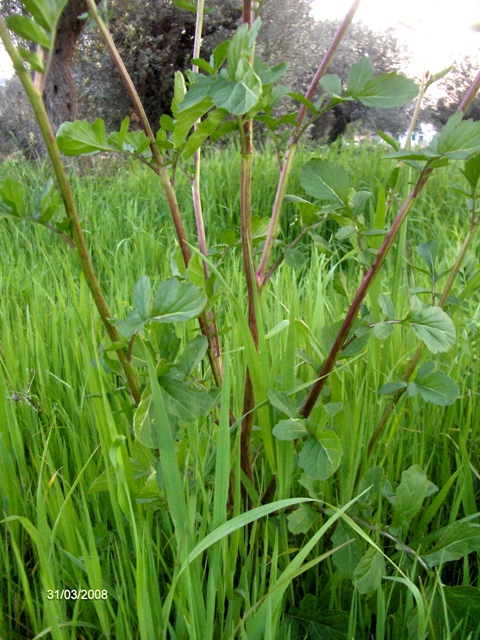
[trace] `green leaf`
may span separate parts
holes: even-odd
[[[336,97],[341,97],[342,89],[342,85],[341,80],[338,75],[332,74],[327,74],[320,80],[320,84],[324,87],[331,96]]]
[[[206,283],[205,278],[204,263],[201,257],[197,254],[190,259],[188,265],[187,272],[189,281],[194,284],[198,287],[204,290]]]
[[[343,451],[339,438],[333,431],[326,429],[322,429],[316,432],[316,437],[311,437],[304,442],[302,449],[299,455],[298,464],[312,480],[326,480],[336,471],[340,463]]]
[[[400,142],[386,133],[380,130],[375,131],[379,137],[396,151],[398,151],[401,147]]]
[[[8,17],[6,21],[8,28],[20,37],[38,44],[44,48],[49,50],[52,45],[51,39],[48,35],[43,27],[28,16],[23,16],[15,14]]]
[[[158,428],[155,423],[155,414],[152,402],[152,396],[150,384],[147,384],[142,394],[141,401],[135,411],[133,422],[135,437],[140,443],[149,448],[158,449],[158,438],[157,436]]]
[[[187,108],[184,108],[185,103],[187,102],[190,94],[190,89],[186,97],[180,106],[180,112],[178,115],[174,131],[172,135],[172,141],[175,147],[178,148],[183,144],[187,137],[190,130],[197,121],[207,112],[211,109],[213,105],[212,101],[209,97],[205,97],[200,101]]]
[[[426,84],[426,89],[427,89],[433,84],[444,78],[454,67],[454,65],[451,65],[434,74],[430,76],[429,76],[428,80]]]
[[[364,86],[359,94],[351,95],[366,106],[384,108],[389,108],[400,107],[414,99],[418,93],[418,87],[414,81],[394,72],[390,72],[376,77],[368,81]]]
[[[454,345],[456,337],[455,329],[451,319],[440,307],[432,306],[425,309],[416,310],[411,312],[403,322],[408,323],[417,337],[424,342],[428,349],[433,353],[446,352]]]
[[[183,351],[176,361],[175,363],[175,367],[182,372],[185,377],[190,376],[204,357],[208,348],[208,341],[206,337],[202,335],[198,335],[192,340],[188,342]]]
[[[231,114],[237,116],[244,115],[256,105],[262,93],[262,83],[249,64],[249,67],[246,73],[242,74],[242,79],[237,81],[233,81],[225,77],[216,77],[209,93],[216,106],[220,108],[225,109]]]
[[[285,441],[291,441],[299,439],[309,435],[307,428],[306,428],[304,420],[300,419],[288,419],[279,421],[273,429],[273,434],[278,440]]]
[[[359,593],[365,595],[374,593],[380,587],[382,578],[386,573],[384,556],[373,547],[370,547],[360,561],[354,572],[354,583]]]
[[[26,195],[24,186],[19,182],[12,178],[7,176],[3,180],[0,185],[0,211],[5,214],[17,217],[23,217],[26,212]]]
[[[139,315],[137,310],[129,310],[126,320],[115,320],[114,324],[118,329],[122,336],[128,339],[132,337],[136,333],[143,330],[146,320],[142,319]]]
[[[290,92],[289,91],[288,96],[299,102],[308,108],[313,114],[317,114],[317,109],[313,103],[309,100],[302,94],[300,93]]]
[[[323,596],[318,598],[311,594],[307,594],[302,598],[299,609],[290,606],[287,617],[292,616],[293,620],[301,623],[306,627],[307,635],[294,635],[292,625],[292,638],[308,637],[309,640],[348,640],[349,617],[347,612],[322,608],[325,604]]]
[[[352,201],[353,213],[354,217],[357,217],[363,213],[366,204],[372,194],[370,191],[362,190],[356,192],[353,197]],[[367,230],[364,235],[368,234]]]
[[[223,109],[215,109],[208,114],[206,119],[201,122],[197,125],[196,129],[189,138],[186,144],[183,154],[184,158],[190,158],[195,152],[204,142],[204,141],[214,133],[228,114],[227,110]]]
[[[342,241],[356,234],[357,230],[355,226],[355,225],[350,224],[344,226],[339,229],[335,235],[335,238],[340,241]]]
[[[51,178],[46,183],[40,194],[39,201],[39,205],[34,217],[39,223],[44,224],[50,221],[57,211],[61,203],[61,197],[59,193],[56,189]]]
[[[177,105],[177,99],[175,96],[174,100],[177,106],[177,113],[175,114],[172,106],[172,112],[178,120],[181,113],[190,109],[208,98],[210,92],[213,84],[217,81],[217,77],[206,76],[199,74],[190,73],[188,78],[192,78],[187,91],[180,100],[180,97],[185,88],[184,81],[182,87],[182,82],[180,81],[180,77],[176,78],[178,86],[178,92],[179,96]],[[214,105],[210,100],[210,107]]]
[[[476,195],[477,190],[478,182],[480,178],[480,152],[466,161],[463,173],[469,184],[471,188],[471,193],[472,197]]]
[[[480,551],[480,525],[471,523],[464,521],[457,521],[435,532],[435,537],[438,541],[422,558],[430,568],[448,562],[457,560],[471,553]]]
[[[429,269],[431,276],[434,277],[435,273],[435,265],[438,253],[439,246],[437,242],[433,241],[428,241],[417,246],[416,250],[419,254],[425,261]]]
[[[125,151],[146,157],[151,157],[150,140],[143,131],[127,131],[128,124],[125,119],[122,123],[120,132],[114,132],[109,135],[106,141],[109,146],[110,144],[110,150],[114,150]]]
[[[212,63],[216,71],[221,67],[223,63],[226,59],[230,43],[228,40],[221,43],[214,49],[212,57],[210,62]]]
[[[440,371],[433,371],[435,364],[431,362],[425,362],[418,371],[414,382],[409,383],[407,392],[411,397],[420,394],[425,402],[429,402],[438,406],[451,406],[460,395],[460,389],[454,380]]]
[[[164,323],[177,322],[183,322],[196,317],[201,313],[207,301],[203,290],[191,283],[186,283],[180,284],[176,278],[172,278],[161,284],[156,293],[153,306],[151,319],[156,322]]]
[[[204,71],[209,75],[214,75],[215,73],[215,69],[207,62],[201,58],[196,58],[192,59],[192,65],[195,65],[200,69]]]
[[[346,545],[334,553],[332,557],[332,561],[338,574],[352,579],[355,569],[362,559],[360,546],[356,538],[349,544],[345,544],[352,540],[347,531],[343,522],[339,521],[332,537],[332,543],[334,547]]]
[[[254,58],[253,69],[262,82],[263,87],[265,87],[272,84],[282,77],[288,68],[288,63],[284,62],[271,67],[266,64],[257,56]]]
[[[250,29],[246,23],[238,27],[234,35],[230,41],[227,54],[227,68],[229,80],[237,80],[237,70],[242,61],[247,61],[253,53],[256,38],[260,29],[261,21],[258,17],[252,25]]]
[[[301,504],[299,508],[292,512],[288,517],[288,528],[291,533],[295,535],[308,533],[307,532],[318,519],[318,514],[307,504]]]
[[[349,176],[347,172],[342,166],[336,165],[328,161],[317,159],[312,159],[300,169],[300,182],[304,190],[310,195],[319,199],[329,201],[341,205],[347,205],[350,186]]]
[[[144,320],[149,317],[150,307],[150,293],[151,289],[150,284],[150,279],[146,275],[142,275],[135,285],[133,291],[133,298],[140,318]]]
[[[18,47],[17,49],[23,59],[27,61],[30,65],[32,70],[42,73],[44,72],[44,66],[42,58],[36,53],[28,50],[21,47]]]
[[[182,102],[187,92],[184,76],[180,71],[176,71],[174,75],[174,96],[171,107],[172,114],[175,118],[178,116],[179,108],[180,103]]]
[[[384,340],[388,338],[392,333],[395,325],[391,322],[379,322],[374,325],[373,329],[375,337],[380,340]]]
[[[291,268],[295,270],[301,269],[306,263],[309,257],[298,247],[292,247],[294,248],[289,248],[284,251],[284,256],[286,264]]]
[[[361,58],[353,64],[348,74],[346,94],[355,98],[361,94],[366,84],[374,75],[374,69],[370,59],[366,56]]]
[[[273,406],[293,420],[298,419],[298,412],[296,408],[286,394],[276,389],[271,388],[267,392],[267,396],[270,403]]]
[[[94,153],[102,151],[113,151],[117,149],[107,142],[105,130],[105,122],[101,119],[97,119],[93,125],[84,121],[66,122],[61,125],[57,133],[57,142],[60,150],[64,155],[71,156]]]
[[[441,593],[435,593],[429,617],[432,622],[432,631],[435,638],[474,638],[480,627],[480,593],[477,587],[465,586],[442,586]],[[456,634],[454,630],[459,630]]]
[[[173,0],[174,4],[178,7],[192,13],[196,15],[197,11],[197,9],[196,5],[192,2],[188,0]]]
[[[420,512],[425,498],[438,491],[438,487],[428,480],[425,472],[421,470],[418,465],[414,465],[402,473],[401,482],[396,491],[395,495],[390,498],[390,502],[394,504],[394,518],[392,524],[392,528],[400,528],[409,524],[412,519]]]
[[[172,369],[167,375],[159,378],[159,383],[162,389],[166,407],[171,421],[181,420],[185,422],[194,423],[199,418],[207,415],[215,403],[220,390],[214,390],[214,394],[210,394],[205,390],[196,388],[191,384],[186,384],[181,378],[176,370]]]
[[[378,298],[378,303],[381,310],[385,317],[389,320],[393,320],[395,317],[395,308],[392,301],[390,297],[384,294],[380,294]]]
[[[53,33],[56,27],[58,21],[64,9],[68,2],[68,0],[23,0],[23,4],[33,17],[41,26],[45,28],[48,33]]]
[[[401,379],[397,381],[393,381],[385,384],[379,389],[378,393],[381,395],[389,395],[394,394],[398,391],[407,387],[407,383]]]
[[[480,150],[480,122],[471,120],[462,120],[463,114],[459,112],[450,117],[446,124],[441,131],[432,141],[430,147],[440,155],[459,160],[466,159],[475,154]]]

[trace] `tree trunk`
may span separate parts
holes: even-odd
[[[73,121],[77,116],[77,101],[75,85],[72,70],[72,63],[76,45],[85,25],[85,20],[79,20],[78,16],[87,11],[85,0],[70,0],[62,14],[59,22],[51,64],[44,86],[44,101],[51,122],[55,132],[64,121]]]

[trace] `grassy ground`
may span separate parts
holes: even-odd
[[[292,526],[293,505],[248,524],[242,517],[237,428],[229,429],[228,409],[241,418],[245,359],[240,325],[224,288],[219,287],[220,325],[224,331],[229,375],[218,408],[190,423],[182,422],[176,435],[172,479],[178,469],[182,496],[173,504],[166,500],[169,479],[151,451],[134,439],[128,400],[117,378],[105,372],[101,362],[103,332],[71,249],[45,230],[2,219],[0,282],[0,639],[47,637],[58,639],[255,638],[480,638],[480,596],[477,590],[480,537],[476,523],[479,474],[479,326],[478,249],[472,251],[456,285],[449,309],[457,330],[457,345],[446,354],[423,356],[459,383],[460,398],[448,408],[404,396],[370,456],[367,445],[387,402],[377,391],[387,382],[401,377],[419,342],[401,326],[384,342],[371,337],[366,348],[353,357],[341,360],[324,391],[323,403],[343,403],[331,422],[344,452],[335,477],[306,487],[299,484],[298,453],[291,442],[275,443],[281,464],[276,499],[312,496],[325,501],[301,506],[312,527]],[[142,169],[108,162],[72,179],[96,267],[113,315],[125,318],[134,284],[143,273],[158,282],[170,276],[174,238],[160,184]],[[333,241],[331,256],[309,244],[307,264],[299,271],[282,264],[265,294],[263,320],[267,347],[262,362],[270,387],[296,391],[289,397],[298,404],[325,353],[325,327],[341,320],[361,278],[361,265],[348,259],[349,243]],[[393,253],[366,304],[374,310],[378,293],[390,294],[399,317],[408,311],[410,287],[432,287],[416,245],[428,241],[438,242],[438,274],[451,267],[469,225],[467,208],[449,187],[460,178],[442,169],[433,179],[409,218],[402,254]],[[238,238],[238,159],[229,148],[204,160],[204,208],[210,245],[222,242],[223,232],[233,228]],[[377,191],[377,180],[386,179],[392,167],[375,147],[328,151],[351,171],[356,185]],[[272,155],[258,155],[254,175],[253,215],[268,216],[274,195],[276,166]],[[240,249],[232,248],[220,258],[219,269],[240,304],[244,305]],[[11,161],[0,166],[0,175],[13,175],[38,190],[49,170]],[[255,508],[270,478],[259,436],[254,436],[257,486],[250,493]],[[239,529],[218,533],[217,541],[193,558],[192,551],[217,527],[238,516]],[[443,527],[452,540],[438,562],[424,567],[418,557],[434,552]],[[397,486],[410,490],[411,518],[396,522]],[[373,488],[349,508],[350,519],[323,527],[339,516],[327,506],[342,507],[373,483]],[[287,206],[281,232],[286,240],[299,229],[292,204]],[[182,184],[180,202],[191,229],[192,213],[188,185]],[[201,363],[193,373],[198,386],[210,388],[209,369]],[[182,345],[198,333],[193,321],[176,329]],[[183,535],[171,524],[182,513],[187,516]],[[85,599],[66,599],[72,589],[84,589]],[[227,511],[218,499],[229,487]],[[447,277],[443,274],[435,288],[440,293]],[[330,241],[335,227],[321,230]],[[302,194],[294,180],[289,192]]]

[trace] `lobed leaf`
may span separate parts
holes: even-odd
[[[304,503],[297,509],[290,514],[287,519],[288,523],[288,528],[291,533],[295,535],[307,533],[318,518],[318,516],[313,509],[309,505]]]
[[[183,322],[196,317],[201,313],[207,301],[203,290],[191,283],[186,283],[180,284],[176,278],[172,278],[161,284],[156,293],[153,305],[151,319],[156,322],[164,323],[177,322]]]
[[[390,108],[401,107],[414,99],[418,93],[418,87],[414,80],[408,78],[395,72],[392,72],[375,77],[365,84],[360,94],[353,96],[366,106],[382,108]]]
[[[426,555],[422,555],[422,558],[429,567],[433,567],[443,563],[457,560],[471,553],[480,551],[480,525],[471,523],[464,521],[457,521],[435,532],[435,536],[439,541],[430,549]]]
[[[354,583],[359,593],[365,595],[374,593],[380,587],[382,578],[386,572],[384,556],[378,551],[374,547],[370,547],[360,561],[354,572]]]
[[[82,155],[104,151],[116,151],[116,147],[107,142],[105,128],[105,122],[101,119],[97,119],[93,125],[85,121],[66,122],[61,125],[57,133],[57,143],[60,150],[64,155],[71,156]]]
[[[294,419],[287,419],[279,421],[273,429],[273,434],[278,440],[285,441],[291,441],[299,439],[309,435],[309,433],[306,427],[304,420],[298,418]]]
[[[424,342],[427,348],[433,353],[446,352],[452,347],[455,342],[456,336],[455,328],[451,319],[440,307],[432,306],[425,309],[418,309],[413,311],[409,314],[404,322],[408,323],[417,337]]]
[[[348,198],[350,187],[350,182],[348,173],[342,166],[336,165],[328,161],[317,159],[312,159],[301,168],[300,173],[300,182],[304,190],[310,195],[319,199],[329,201],[344,206],[348,204]]]
[[[402,527],[408,525],[412,519],[420,512],[425,498],[438,490],[438,487],[429,481],[424,470],[423,472],[418,465],[414,465],[402,473],[401,482],[396,491],[395,495],[390,498],[390,502],[394,504],[394,516],[392,528]]]
[[[298,464],[305,472],[307,476],[314,480],[325,480],[332,476],[339,466],[343,451],[339,438],[333,431],[324,428],[317,431],[316,437],[311,437],[304,442],[302,449],[299,455]]]
[[[447,123],[431,143],[430,148],[442,156],[456,160],[465,160],[480,151],[480,122],[471,120],[462,120],[463,114],[459,112],[450,117]]]
[[[433,371],[434,363],[430,362],[426,362],[419,368],[416,378],[414,382],[409,383],[407,390],[408,395],[412,397],[420,394],[425,402],[429,402],[438,406],[451,406],[460,395],[460,389],[454,380],[440,371]]]

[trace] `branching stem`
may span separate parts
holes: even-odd
[[[258,269],[256,275],[257,283],[260,287],[264,281],[266,272],[271,259],[275,239],[277,235],[281,212],[291,172],[293,161],[299,140],[305,129],[301,127],[308,108],[302,103],[297,113],[296,128],[292,131],[278,185],[267,236]],[[324,75],[360,4],[361,0],[354,0],[339,28],[316,72],[304,97],[311,101],[318,88],[319,82]]]
[[[400,209],[381,246],[369,270],[363,279],[337,336],[333,346],[319,374],[318,380],[314,384],[300,411],[301,417],[308,418],[328,378],[334,367],[360,309],[362,303],[372,283],[379,272],[402,225],[412,207],[426,183],[433,169],[427,164],[422,171],[415,185]]]

